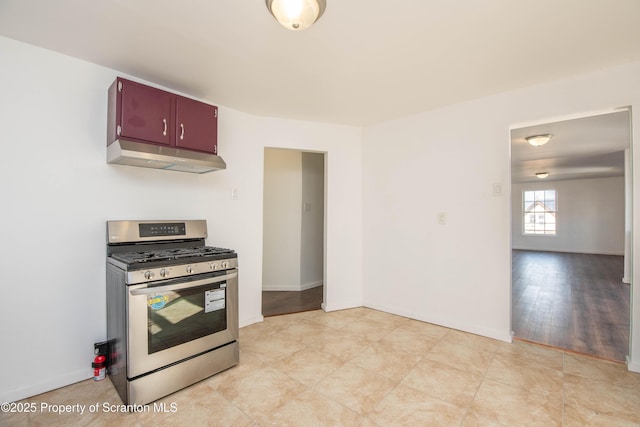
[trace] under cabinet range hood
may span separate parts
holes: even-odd
[[[218,170],[226,169],[226,164],[223,159],[219,156],[211,154],[167,146],[162,146],[138,142],[120,138],[107,146],[107,163],[151,168],[193,173],[201,174]]]

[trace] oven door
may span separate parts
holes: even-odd
[[[128,310],[127,322],[128,334],[127,377],[131,379],[141,375],[232,342],[238,339],[237,270],[225,271],[154,283],[129,286],[127,294]]]

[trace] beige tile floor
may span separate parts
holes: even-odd
[[[148,426],[153,425],[184,426],[465,426],[640,426],[640,374],[629,373],[623,365],[520,342],[509,344],[365,308],[330,313],[316,311],[273,317],[240,330],[241,360],[238,366],[164,398],[158,403],[166,403],[167,412],[154,411],[133,413],[109,412],[104,409],[121,403],[110,382],[88,380],[24,400],[40,408],[42,404],[99,404],[96,413],[57,414],[39,410],[30,414],[0,414],[0,425],[21,426],[88,425]]]

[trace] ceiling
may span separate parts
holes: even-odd
[[[328,0],[324,16],[311,28],[298,32],[286,30],[273,19],[262,0],[98,0],[0,0],[0,35],[87,60],[213,103],[253,114],[361,126],[400,117],[462,101],[640,60],[640,0],[439,0]]]
[[[280,26],[267,10],[263,1],[219,0],[0,0],[0,35],[92,62],[206,101],[256,115],[362,126],[400,117],[475,98],[640,60],[640,0],[444,0],[328,0],[324,16],[307,31],[292,32]],[[536,181],[535,172],[550,171],[548,180],[612,176],[623,174],[623,149],[629,145],[628,113],[624,112],[512,130],[512,182]],[[552,132],[553,140],[544,147],[534,148],[523,142],[526,135]]]
[[[624,176],[624,150],[630,147],[631,131],[629,109],[605,114],[520,128],[511,130],[512,183],[520,183],[542,181],[534,175],[539,172],[548,172],[547,181]],[[526,141],[525,137],[550,133],[553,137],[547,144],[537,147],[532,146]]]

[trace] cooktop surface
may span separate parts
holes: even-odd
[[[128,265],[148,263],[153,263],[157,261],[165,261],[184,260],[184,262],[189,262],[203,260],[210,260],[237,257],[236,252],[230,249],[216,247],[202,246],[200,247],[164,249],[164,250],[140,251],[116,253],[109,256]]]

